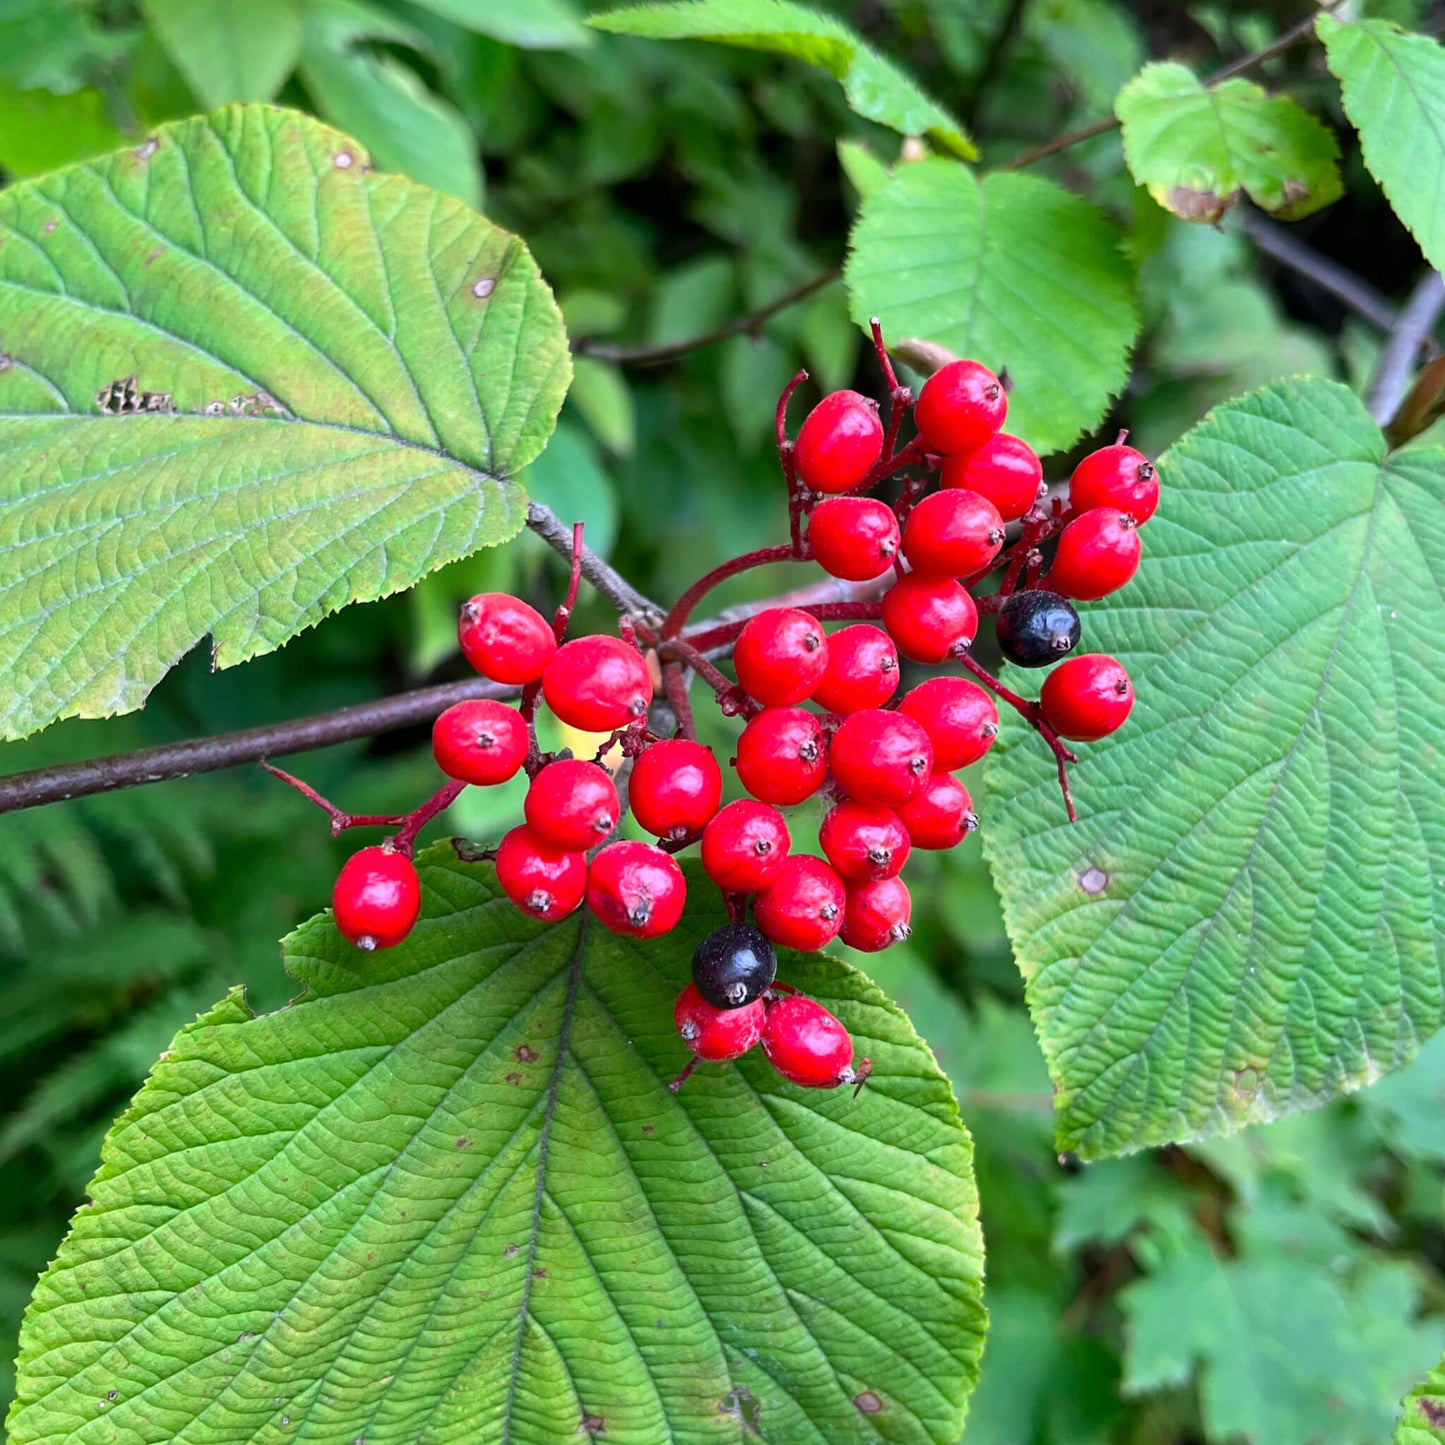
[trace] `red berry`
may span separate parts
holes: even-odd
[[[723,807],[705,827],[701,844],[701,858],[704,869],[717,886],[727,892],[756,892],[766,887],[778,876],[789,853],[791,839],[784,817],[774,806],[742,798]]]
[[[646,662],[636,649],[618,638],[600,634],[563,643],[541,676],[546,703],[561,721],[589,733],[610,733],[644,717],[653,693]]]
[[[882,620],[902,655],[921,663],[936,664],[967,648],[976,637],[978,622],[977,608],[967,590],[951,577],[936,577],[910,573],[893,584],[882,600]]]
[[[635,761],[630,778],[629,801],[634,816],[645,830],[660,837],[681,838],[699,832],[717,812],[721,802],[723,783],[721,771],[711,749],[687,739],[671,739],[653,743]]]
[[[879,708],[890,699],[898,686],[900,671],[897,650],[886,632],[867,623],[841,629],[829,638],[829,664],[823,678],[813,694],[813,701],[828,712],[844,714],[867,708]]]
[[[524,802],[524,814],[531,829],[554,848],[569,851],[585,851],[602,842],[616,827],[620,812],[620,799],[611,777],[603,767],[591,761],[563,758],[546,765],[532,780]]]
[[[975,492],[947,487],[923,498],[910,512],[903,534],[903,552],[915,572],[952,578],[967,577],[985,570],[1001,550],[1005,537],[1003,521],[995,505]]]
[[[334,915],[338,931],[357,947],[367,951],[390,948],[402,942],[412,929],[420,909],[420,886],[417,871],[408,857],[384,844],[363,848],[345,862],[332,890]]]
[[[1072,657],[1059,664],[1045,679],[1041,690],[1040,703],[1045,721],[1060,737],[1077,741],[1095,741],[1116,731],[1128,717],[1134,701],[1133,687],[1122,664],[1107,655],[1087,654]]]
[[[876,403],[854,391],[842,390],[826,396],[810,413],[799,430],[793,455],[799,479],[814,492],[843,493],[862,482],[881,455],[884,434]]]
[[[845,580],[868,581],[883,575],[892,564],[901,544],[900,528],[893,510],[877,499],[863,497],[838,497],[818,503],[810,515],[807,534],[815,560],[831,575]]]
[[[526,726],[517,710],[497,701],[478,699],[457,703],[442,712],[433,725],[432,742],[435,761],[449,777],[471,784],[489,786],[507,781],[519,771],[528,754],[529,740]]]
[[[735,767],[743,787],[760,801],[781,806],[795,805],[815,793],[827,776],[827,749],[818,716],[799,708],[766,708],[748,722],[738,740]]]
[[[849,885],[841,937],[844,943],[863,952],[880,952],[910,936],[911,896],[902,878],[895,878]]]
[[[763,999],[759,998],[742,1007],[723,1010],[714,1008],[704,1000],[694,985],[689,984],[677,998],[674,1009],[674,1024],[686,1047],[698,1058],[712,1063],[737,1059],[749,1051],[762,1038],[766,1017],[766,1007]]]
[[[774,1000],[768,1007],[762,1045],[770,1063],[787,1080],[802,1087],[827,1088],[854,1081],[852,1041],[842,1023],[818,1003],[799,994]]]
[[[755,898],[753,909],[756,925],[773,942],[782,946],[805,951],[821,949],[836,936],[841,928],[846,897],[844,883],[826,862],[807,855],[796,855],[786,859],[774,880]]]
[[[998,712],[993,700],[983,689],[961,678],[935,677],[924,681],[904,695],[899,704],[899,711],[916,719],[926,731],[933,746],[935,770],[949,773],[978,761],[991,747],[999,732]]]
[[[770,608],[749,619],[737,640],[732,656],[739,684],[748,695],[767,706],[783,706],[808,699],[823,676],[828,662],[828,643],[821,624],[809,614],[798,609]]]
[[[536,610],[519,599],[503,593],[483,593],[473,597],[462,606],[458,633],[460,646],[470,664],[482,675],[498,683],[523,684],[537,680],[557,650],[557,642],[552,628]]]
[[[1043,467],[1037,455],[1022,439],[1000,432],[972,452],[949,455],[945,458],[941,471],[941,484],[948,488],[958,487],[973,491],[991,502],[1005,522],[1021,517],[1036,503],[1043,480]]]
[[[586,891],[588,872],[587,859],[581,851],[559,849],[529,826],[521,825],[505,834],[497,848],[496,865],[499,884],[516,906],[531,917],[550,922],[566,917],[581,905]]]
[[[824,816],[819,835],[820,847],[836,871],[847,880],[870,881],[894,877],[901,871],[910,851],[909,835],[899,815],[886,806],[850,801],[837,804]]]
[[[680,867],[669,854],[652,844],[625,840],[607,845],[594,856],[588,870],[586,896],[590,910],[612,932],[647,940],[668,933],[681,919],[686,896],[686,883]]]
[[[940,772],[934,774],[918,795],[901,808],[899,815],[915,847],[931,850],[950,849],[958,845],[977,827],[978,821],[967,789],[948,773]]]
[[[893,711],[865,710],[848,715],[836,731],[828,754],[835,779],[852,800],[896,808],[920,791],[933,769],[934,759],[932,746],[922,725],[912,717]]]
[[[914,413],[914,420],[927,445],[934,451],[946,454],[975,451],[1000,430],[1006,417],[1008,404],[1004,387],[996,375],[977,361],[959,360],[946,365],[928,379],[921,391]]]
[[[1159,501],[1159,484],[1155,467],[1142,453],[1129,446],[1120,444],[1100,449],[1085,457],[1074,471],[1070,485],[1070,505],[1078,514],[1100,507],[1110,507],[1132,515],[1138,525],[1142,525],[1154,515]]]
[[[1052,590],[1066,597],[1081,600],[1098,599],[1121,588],[1134,576],[1140,562],[1141,546],[1137,528],[1132,517],[1113,508],[1099,508],[1085,513],[1069,523],[1060,534],[1057,551],[1046,581]]]

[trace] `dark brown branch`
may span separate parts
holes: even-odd
[[[762,308],[700,335],[654,346],[625,347],[593,342],[584,337],[573,348],[575,353],[624,365],[646,366],[663,364],[735,335],[756,334],[767,320],[825,287],[840,276],[842,269],[839,265],[780,296]]]
[[[1277,57],[1312,35],[1319,15],[1328,14],[1338,7],[1340,0],[1336,0],[1336,4],[1325,6],[1283,33],[1272,43],[1227,65],[1206,79],[1205,84],[1212,87],[1251,70]],[[1052,155],[1114,130],[1120,123],[1116,116],[1109,116],[1032,148],[999,168],[1005,171],[1014,171],[1026,168]]]
[[[1291,231],[1253,210],[1242,210],[1239,215],[1239,227],[1260,251],[1326,291],[1378,329],[1393,332],[1398,318],[1396,309],[1387,297],[1354,273],[1299,241]]]

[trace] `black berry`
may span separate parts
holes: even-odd
[[[1001,608],[997,620],[997,639],[1004,656],[1022,667],[1042,667],[1057,661],[1071,651],[1079,643],[1081,632],[1080,620],[1075,609],[1063,596],[1050,591],[1034,590],[1015,593]]]
[[[699,945],[693,957],[692,974],[695,987],[707,1003],[718,1009],[738,1009],[758,999],[774,980],[776,973],[776,956],[772,945],[760,930],[750,924],[740,922],[727,925],[708,935]]]

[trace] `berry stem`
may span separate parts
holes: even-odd
[[[787,434],[786,413],[792,394],[808,377],[807,370],[800,370],[786,385],[780,397],[775,413],[775,436],[780,464],[786,482],[789,516],[790,554],[799,559],[806,553],[801,526],[807,510],[805,491],[798,480],[794,444]]]
[[[675,660],[663,663],[662,675],[665,694],[675,716],[682,735],[689,740],[697,741],[696,727],[682,665]]]
[[[667,1086],[670,1092],[676,1094],[698,1066],[700,1059],[695,1056],[688,1062],[684,1068]]]
[[[899,383],[883,340],[880,318],[870,317],[870,327],[877,356],[889,388],[890,407],[883,453],[884,457],[894,460],[896,443],[904,415],[912,407],[913,399],[911,390]]]
[[[573,524],[572,539],[571,566],[568,589],[563,603],[556,609],[553,626],[555,638],[559,645],[564,641],[568,625],[575,606],[581,576],[584,552],[583,539],[584,524],[580,521]]]
[[[667,615],[661,627],[660,636],[665,640],[676,639],[697,604],[705,594],[723,582],[748,570],[773,563],[797,560],[792,544],[784,544],[748,553],[721,564],[706,574],[685,591]]]
[[[263,770],[282,781],[327,813],[333,838],[340,836],[341,832],[353,827],[368,826],[396,826],[407,822],[407,815],[399,814],[355,815],[341,810],[305,782],[264,760],[260,764]]]
[[[424,826],[449,806],[457,798],[467,785],[459,780],[449,780],[444,786],[402,820],[403,825],[390,841],[396,850],[407,856],[411,856],[416,838]]]

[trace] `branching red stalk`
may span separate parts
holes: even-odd
[[[453,802],[467,784],[451,780],[411,813],[362,815],[350,814],[339,808],[302,780],[264,761],[260,764],[263,769],[295,790],[326,813],[330,821],[331,835],[336,837],[349,828],[368,826],[398,827],[399,831],[389,840],[394,848],[407,856],[411,855],[416,837],[424,826]]]
[[[754,551],[719,565],[706,574],[685,591],[664,619],[660,635],[665,640],[677,638],[691,613],[704,595],[723,582],[754,568],[775,563],[798,560],[790,543]]]

